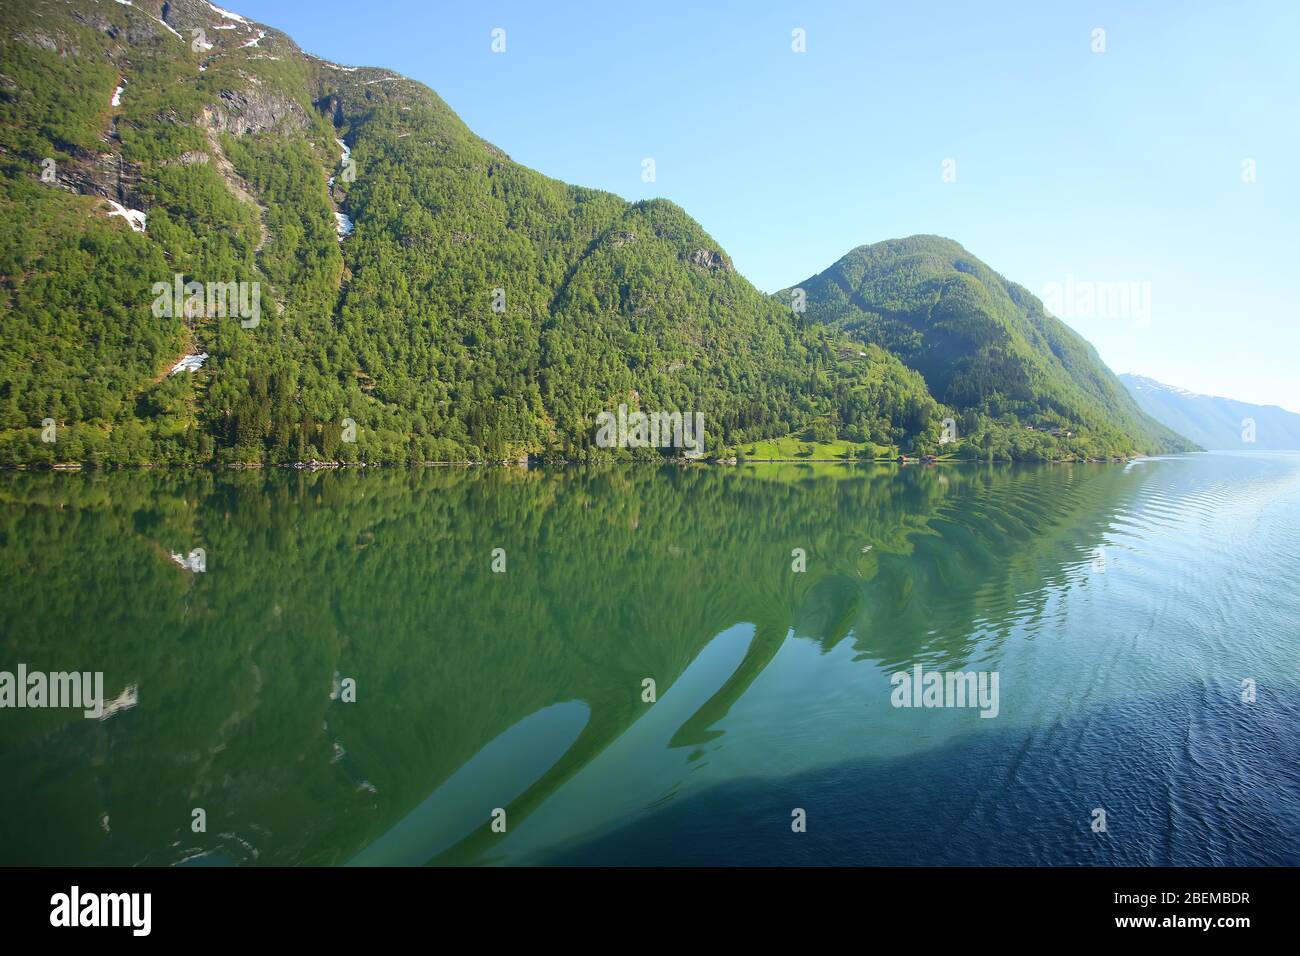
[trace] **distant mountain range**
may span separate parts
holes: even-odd
[[[1151,417],[1207,449],[1217,450],[1242,449],[1300,450],[1300,416],[1276,406],[1257,405],[1220,397],[1198,394],[1142,376],[1126,373],[1118,377],[1142,409]]]
[[[735,270],[727,253],[682,208],[662,199],[637,202],[548,178],[475,135],[431,89],[387,69],[340,65],[306,54],[286,34],[200,0],[30,0],[0,4],[0,464],[256,463],[606,458],[672,455],[668,448],[609,451],[598,439],[597,415],[620,408],[703,414],[708,454],[725,454],[762,440],[792,438],[851,457],[944,451],[965,457],[1038,460],[1180,450],[1193,445],[1141,413],[1086,341],[1045,312],[1041,302],[949,240],[925,235],[858,248],[803,286],[804,298],[764,295]]]

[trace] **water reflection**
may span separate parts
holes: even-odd
[[[20,661],[47,669],[104,670],[106,688],[133,687],[135,706],[100,724],[50,710],[0,714],[0,863],[174,864],[181,861],[289,864],[484,862],[497,858],[488,814],[502,806],[514,831],[619,740],[699,766],[724,732],[717,727],[794,639],[886,673],[912,666],[960,668],[997,659],[1011,630],[1043,616],[1053,591],[1069,586],[1152,472],[1095,466],[801,466],[272,473],[172,472],[8,475],[0,479],[0,668]],[[355,680],[356,703],[340,700],[337,681]],[[195,807],[207,811],[207,833],[190,829]],[[493,549],[505,549],[507,572],[492,572]],[[646,678],[655,680],[659,701],[641,699]],[[806,572],[791,570],[796,547],[806,553]]]

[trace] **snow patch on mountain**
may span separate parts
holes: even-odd
[[[209,3],[209,7],[215,12],[223,18],[243,24],[249,23],[246,19],[239,15],[223,9],[213,4]]]
[[[193,372],[199,370],[208,356],[207,352],[195,354],[187,354],[178,362],[173,366],[169,373],[171,375],[175,375],[181,372]]]
[[[162,20],[143,10],[139,11],[161,25],[178,38],[183,39],[179,33],[173,28]],[[134,8],[133,0],[115,0],[121,5]]]
[[[147,214],[139,210],[128,209],[116,201],[109,199],[105,199],[113,208],[109,216],[121,216],[125,218],[133,231],[144,233],[146,229]]]
[[[1165,384],[1141,375],[1130,373],[1126,377],[1134,390],[1146,390],[1164,392],[1190,398],[1212,398],[1216,397],[1191,391],[1177,386]]]

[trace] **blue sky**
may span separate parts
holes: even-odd
[[[1294,53],[1300,10],[1294,0],[1248,3],[729,2],[442,2],[423,0],[229,0],[223,6],[288,32],[307,51],[344,64],[389,67],[430,85],[478,133],[526,165],[569,182],[610,190],[627,198],[668,197],[694,216],[759,288],[771,292],[818,273],[856,245],[919,233],[944,234],[1035,294],[1102,283],[1134,292],[1128,308],[1102,317],[1082,297],[1063,298],[1058,314],[1093,343],[1115,372],[1136,371],[1184,388],[1300,410],[1300,297],[1293,288],[1300,266],[1300,57]],[[491,52],[493,28],[505,29],[506,52]],[[791,50],[795,28],[806,30],[806,53]],[[655,182],[641,179],[645,158],[655,160]],[[1246,160],[1253,162],[1255,182],[1243,182]],[[1104,30],[1105,52],[1095,52],[1097,28]]]

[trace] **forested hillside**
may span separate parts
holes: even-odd
[[[957,432],[965,454],[1025,458],[1126,454],[1130,451],[1189,450],[1196,446],[1144,414],[1088,342],[1045,310],[1041,301],[1024,288],[998,275],[954,241],[935,236],[916,236],[855,248],[824,272],[774,296],[780,301],[792,302],[798,288],[806,298],[807,314],[812,320],[885,348],[922,374],[936,399],[959,411]]]
[[[702,413],[708,450],[819,425],[902,445],[934,431],[939,410],[920,379],[883,351],[843,358],[834,334],[806,327],[735,273],[725,252],[680,209],[665,201],[635,203],[545,178],[474,135],[430,89],[384,70],[336,66],[305,55],[284,35],[200,2],[50,2],[4,8],[0,68],[0,145],[4,173],[0,245],[4,340],[0,358],[0,455],[5,462],[445,460],[592,455],[596,413],[618,407]],[[201,283],[259,283],[260,315],[223,315],[208,302],[158,316],[153,286],[177,275]],[[167,374],[186,355],[206,356],[198,370]]]
[[[725,251],[684,211],[663,199],[637,203],[546,178],[474,135],[432,90],[387,70],[334,65],[304,53],[284,34],[198,0],[31,0],[0,12],[0,464],[471,460],[678,455],[672,448],[614,452],[595,447],[596,415],[619,407],[703,414],[707,454],[725,454],[770,437],[851,441],[856,456],[937,450],[942,419],[963,407],[998,413],[999,402],[974,398],[984,375],[1002,375],[997,355],[981,349],[954,376],[938,377],[895,335],[872,335],[872,346],[850,342],[860,323],[831,321],[761,293],[735,271]],[[1064,417],[1086,410],[1098,450],[1116,453],[1172,447],[1173,441],[1107,401],[1103,388],[1085,406],[1058,401]],[[1046,331],[1024,348],[1088,347]],[[1022,413],[1055,393],[1008,394]],[[1023,456],[1014,442],[979,452]]]

